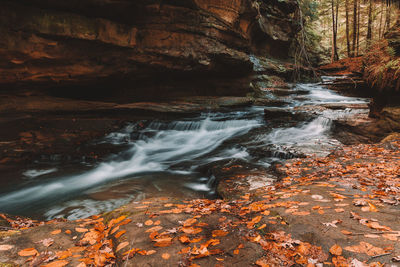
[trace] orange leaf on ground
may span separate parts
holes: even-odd
[[[21,256],[26,257],[30,256],[34,256],[39,255],[39,252],[34,248],[27,248],[25,249],[24,249],[18,252],[18,255]]]
[[[185,235],[183,235],[179,237],[180,242],[185,243],[189,243],[190,241],[190,239]]]
[[[119,238],[121,236],[126,233],[126,230],[121,230],[123,231],[119,231],[119,232],[115,234],[115,238]]]
[[[67,265],[68,263],[69,265],[69,261],[63,260],[58,260],[60,261],[55,261],[45,265],[42,265],[42,267],[62,267]]]
[[[253,218],[251,222],[256,224],[257,223],[261,221],[262,217],[263,216],[257,216]]]
[[[75,228],[75,231],[81,233],[87,232],[89,230],[85,228]]]
[[[66,251],[58,251],[56,254],[58,258],[59,259],[61,260],[72,256],[72,252],[68,250],[64,250]]]
[[[342,248],[338,245],[336,244],[332,246],[329,251],[332,255],[338,256],[342,255]]]
[[[197,222],[197,219],[193,218],[190,218],[188,219],[182,224],[186,227],[190,226]]]
[[[195,243],[200,242],[203,238],[204,237],[199,237],[197,238],[192,238],[194,239],[190,240],[190,243]]]
[[[172,242],[170,241],[160,241],[162,242],[157,242],[153,245],[156,247],[166,247],[172,245]]]
[[[150,228],[144,232],[150,232],[150,233],[159,231],[160,230],[164,227],[161,226],[155,226],[151,228]]]
[[[147,222],[146,220],[144,224],[147,226],[150,226],[154,224],[155,223],[151,220],[147,220]]]
[[[262,225],[256,229],[261,230],[263,229],[268,225],[264,224]]]
[[[267,261],[266,259],[261,259],[257,260],[255,264],[261,267],[270,267],[270,265]]]
[[[115,232],[119,230],[120,226],[117,226],[111,230],[110,234],[114,234]]]
[[[212,236],[215,237],[221,237],[226,236],[229,232],[222,230],[213,230],[212,232]]]
[[[126,219],[118,224],[118,226],[122,226],[127,224],[131,222],[132,222],[132,220],[128,218],[129,219]]]
[[[117,247],[115,251],[117,252],[122,249],[129,245],[129,242],[124,242],[120,243]]]
[[[345,230],[341,230],[341,234],[342,233],[346,235],[351,235],[352,233],[352,232]]]
[[[378,212],[378,209],[375,207],[377,206],[375,206],[369,202],[368,203],[370,209],[368,209],[372,212]]]
[[[72,233],[71,230],[66,230],[65,233],[67,234],[71,234]]]
[[[168,253],[164,253],[163,252],[162,257],[164,260],[168,260],[170,258],[170,254]]]
[[[130,249],[130,250],[123,253],[123,255],[129,255],[127,256],[132,257],[135,253],[136,255],[136,251],[137,252],[141,249],[135,248],[134,248]]]
[[[59,229],[57,230],[55,230],[51,232],[52,235],[56,235],[61,233],[61,230]]]
[[[146,255],[151,255],[157,252],[155,251],[157,250],[150,250],[146,252]]]
[[[370,256],[374,256],[382,254],[386,253],[385,252],[385,250],[381,248],[373,246],[373,245],[366,242],[360,242],[359,245],[352,246],[348,246],[344,248],[346,250],[357,253],[364,253]]]
[[[197,234],[201,232],[202,232],[202,228],[187,227],[183,227],[182,230],[184,233],[189,234]]]

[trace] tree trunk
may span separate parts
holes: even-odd
[[[357,33],[357,14],[358,0],[354,0],[353,5],[353,38],[352,49],[351,56],[354,57],[356,53],[356,49]]]
[[[391,21],[391,7],[388,6],[386,12],[385,30],[384,32],[388,31],[390,29]]]
[[[366,49],[368,49],[370,47],[372,39],[372,10],[373,6],[372,4],[372,0],[369,0],[368,15],[368,24],[367,28],[366,45]]]
[[[357,10],[358,8],[357,23],[357,56],[359,56],[359,55],[360,49],[359,51],[360,45],[359,47],[360,41],[360,32],[361,16],[361,5],[360,1],[358,1],[358,5]]]
[[[337,16],[335,20],[335,7],[338,7],[335,4],[334,0],[331,0],[332,21],[332,44],[331,61],[332,63],[338,60],[337,47]]]
[[[346,22],[346,34],[347,52],[347,56],[350,57],[351,57],[350,37],[350,32],[349,34],[350,29],[349,20],[349,0],[346,0],[345,3]]]
[[[379,41],[381,39],[383,34],[382,35],[382,31],[383,17],[385,4],[383,3],[381,3],[381,10],[380,19],[379,26],[378,37]]]

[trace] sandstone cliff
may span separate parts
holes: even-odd
[[[116,93],[136,98],[151,97],[164,97],[181,94],[192,95],[245,95],[249,89],[249,80],[252,64],[248,57],[251,52],[265,55],[284,56],[288,54],[289,45],[297,31],[295,15],[298,8],[296,0],[275,0],[254,2],[250,0],[122,0],[118,1],[100,0],[72,0],[68,1],[48,0],[13,0],[0,3],[0,80],[0,89],[5,90],[9,89],[34,88],[47,89],[53,93],[80,97],[98,95],[108,95]]]

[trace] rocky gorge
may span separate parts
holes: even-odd
[[[313,69],[295,65],[291,54],[297,34],[301,29],[299,4],[293,0],[117,0],[73,0],[64,2],[53,0],[0,1],[0,65],[0,224],[0,266],[256,266],[366,266],[400,261],[399,230],[397,223],[399,199],[399,136],[391,133],[396,130],[383,117],[371,118],[370,99],[374,90],[359,68],[348,70],[340,64],[321,67],[319,81]],[[379,112],[380,116],[393,107],[386,106]],[[307,80],[292,80],[303,75]]]

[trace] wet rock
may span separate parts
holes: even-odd
[[[291,117],[293,116],[293,112],[289,110],[284,108],[279,108],[272,107],[264,109],[264,115],[266,119],[275,119],[285,117]]]
[[[282,100],[277,100],[261,98],[256,98],[254,102],[254,105],[260,106],[277,107],[281,107],[285,106],[289,104],[289,102]]]
[[[400,131],[400,107],[386,107],[384,108],[383,108],[381,113],[380,115],[380,119],[385,121],[393,131]]]

